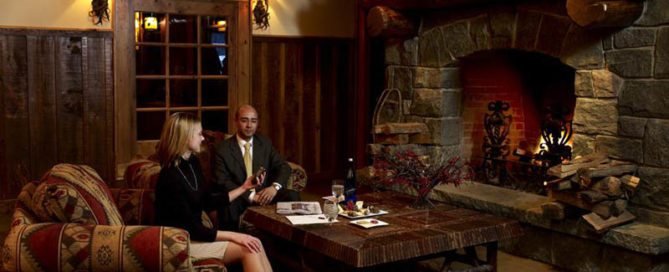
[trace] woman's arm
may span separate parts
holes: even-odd
[[[226,231],[217,231],[216,241],[229,241],[238,244],[247,248],[251,251],[259,254],[262,250],[262,246],[261,241],[257,238],[253,236],[241,233]]]
[[[242,185],[228,192],[229,201],[231,202],[232,201],[246,192],[252,188],[256,187],[255,186],[253,182],[255,176],[251,176],[246,179]],[[266,174],[262,173],[260,177],[257,177],[258,181],[256,184],[260,184],[264,179]]]

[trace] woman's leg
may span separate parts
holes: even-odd
[[[272,270],[263,249],[260,253],[251,252],[248,248],[244,247],[232,242],[229,242],[224,256],[222,261],[226,264],[235,263],[241,261],[243,266],[244,271],[266,271],[271,272]]]

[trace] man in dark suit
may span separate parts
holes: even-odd
[[[223,229],[236,230],[239,224],[239,218],[246,208],[251,205],[264,205],[281,201],[298,201],[300,196],[297,192],[286,188],[287,181],[291,173],[290,167],[275,149],[269,139],[256,133],[258,125],[258,113],[250,104],[239,107],[235,115],[235,122],[237,130],[234,136],[222,142],[216,147],[215,156],[215,175],[216,183],[229,191],[239,187],[247,179],[252,177],[261,166],[267,169],[267,174],[256,189],[248,191],[230,203],[228,210],[219,210],[219,228]]]

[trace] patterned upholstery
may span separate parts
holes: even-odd
[[[160,165],[155,161],[143,159],[130,162],[124,174],[124,177],[129,188],[142,189],[154,189],[160,169]],[[208,182],[213,182],[213,167],[215,159],[212,151],[217,144],[231,136],[221,132],[205,130],[202,134],[205,138],[199,158],[201,163],[203,174]],[[287,183],[287,188],[300,192],[306,187],[307,181],[307,176],[306,172],[300,165],[290,162],[288,162],[292,172]]]
[[[126,169],[124,176],[125,179],[129,188],[142,188],[146,189],[150,188],[154,188],[161,168],[159,164],[155,161],[150,160],[146,159],[141,159],[131,163]]]
[[[14,226],[5,240],[2,259],[4,271],[109,271],[113,270],[132,271],[165,271],[188,270],[190,265],[188,251],[188,233],[181,229],[167,227],[147,226],[119,226],[48,223]]]
[[[149,190],[120,189],[110,190],[103,184],[88,184],[99,181],[86,179],[87,181],[74,181],[74,184],[85,184],[86,188],[100,186],[99,190],[107,193],[102,196],[113,201],[111,207],[101,210],[113,210],[118,205],[117,214],[126,225],[106,225],[91,223],[53,223],[61,219],[50,216],[45,220],[41,220],[42,216],[37,216],[35,210],[39,205],[35,205],[35,199],[48,199],[52,196],[38,196],[43,191],[40,187],[51,178],[60,177],[58,184],[62,183],[62,174],[57,174],[62,165],[54,168],[39,182],[32,182],[25,185],[18,197],[10,229],[0,253],[1,271],[73,271],[77,270],[98,271],[227,271],[221,260],[215,259],[192,260],[189,256],[189,235],[185,230],[168,227],[137,225],[153,223],[153,206],[154,192]],[[93,169],[83,166],[75,166],[69,165],[64,168],[77,169],[90,173],[94,173]],[[81,220],[83,222],[93,222],[93,219]]]
[[[35,190],[32,201],[35,214],[44,222],[76,223],[102,225],[123,225],[122,219],[107,187],[104,182],[94,170],[87,166],[67,164],[58,164],[46,173]]]

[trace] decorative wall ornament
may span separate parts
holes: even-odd
[[[254,22],[257,27],[257,29],[261,29],[266,30],[269,26],[269,9],[268,0],[257,0],[254,9],[253,7],[253,12]]]
[[[94,24],[99,25],[100,25],[105,21],[109,21],[110,18],[109,13],[109,7],[108,0],[92,0],[91,2],[92,6],[92,10],[89,13],[89,17],[93,17],[94,23]]]

